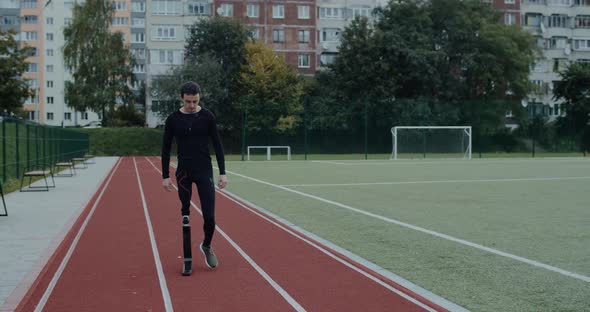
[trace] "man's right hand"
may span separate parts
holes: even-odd
[[[171,178],[167,178],[163,179],[163,180],[162,184],[165,190],[169,191],[173,191],[173,187],[171,182],[170,179]]]

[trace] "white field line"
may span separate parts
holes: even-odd
[[[295,310],[300,312],[307,311],[293,298],[275,281],[244,251],[218,226],[216,226],[216,229],[238,252],[264,279],[291,305]],[[146,159],[158,173],[162,174],[161,170],[158,169],[149,158],[145,157]],[[201,211],[191,199],[191,205],[198,213],[202,215]],[[178,190],[177,186],[172,182],[173,187]]]
[[[551,177],[529,178],[518,178],[496,179],[480,179],[450,180],[410,181],[386,182],[371,182],[349,183],[337,183],[303,184],[285,184],[279,186],[288,187],[320,187],[343,186],[360,186],[383,185],[395,185],[418,184],[454,183],[470,183],[493,182],[512,182],[535,181],[548,181],[571,180],[577,180],[590,179],[590,176],[582,176],[578,177]]]
[[[167,285],[166,280],[158,250],[148,209],[139,173],[135,157],[134,156],[133,160],[142,202],[144,213],[146,220],[151,245],[160,286],[161,291],[163,298],[165,309],[168,312],[173,312],[173,307],[171,299]]]
[[[590,282],[590,277],[555,267],[533,260],[518,256],[492,248],[448,235],[430,230],[407,223],[372,213],[324,198],[299,191],[275,184],[241,174],[226,170],[226,172],[253,181],[270,186],[329,204],[352,211],[377,219],[421,232],[427,234],[468,246],[497,255],[505,257],[534,266],[587,282]]]
[[[96,199],[90,211],[85,219],[77,233],[61,263],[47,287],[45,291],[39,301],[34,311],[39,312],[43,311],[46,304],[59,279],[64,271],[76,247],[78,242],[86,227],[89,221],[93,215],[95,210],[110,182],[114,174],[117,170],[121,162],[121,158],[119,158],[107,181],[104,185],[99,195]]]

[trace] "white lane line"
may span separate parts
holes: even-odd
[[[502,256],[524,263],[541,268],[590,283],[590,277],[555,267],[533,260],[518,256],[492,248],[444,234],[386,217],[372,213],[340,203],[313,195],[261,180],[226,170],[226,172],[247,179],[306,197],[339,207],[390,223],[408,228],[437,237],[475,248],[484,251],[497,255]]]
[[[332,161],[321,161],[315,160],[317,161],[312,161],[310,162],[319,163],[324,163],[338,165],[352,165],[352,163],[348,163]]]
[[[307,311],[293,298],[276,282],[244,251],[218,226],[216,224],[216,229],[238,252],[270,285],[297,311],[303,312]],[[161,170],[158,169],[149,158],[146,157],[146,159],[158,173],[162,174]],[[191,205],[198,213],[202,215],[201,211],[191,199]],[[172,182],[173,187],[178,190],[177,186]]]
[[[134,164],[139,187],[144,211],[144,215],[145,215],[151,244],[160,285],[166,311],[172,312],[173,308],[163,269],[155,239],[155,237],[145,198],[141,181],[139,174],[135,157],[133,159]]]
[[[79,240],[95,210],[111,180],[114,174],[117,170],[121,162],[121,158],[119,158],[116,164],[107,181],[104,185],[100,193],[86,218],[85,219],[70,246],[60,265],[54,274],[44,293],[40,299],[34,311],[39,312],[43,310],[50,296],[67,265],[76,247]]]
[[[534,181],[548,181],[571,180],[590,179],[590,176],[582,176],[578,177],[551,177],[529,178],[519,178],[497,179],[480,179],[468,180],[470,179],[462,180],[442,180],[410,181],[388,182],[378,182],[344,183],[335,183],[313,184],[284,184],[279,186],[288,187],[321,187],[344,186],[360,186],[383,185],[395,185],[418,184],[454,183],[466,183],[497,182],[511,182]]]
[[[235,195],[226,191],[218,191],[218,193],[258,216],[268,222],[310,245],[318,250],[349,268],[357,272],[387,289],[395,293],[418,306],[426,310],[435,312],[436,310],[421,302],[416,299],[384,282],[363,270],[353,265],[349,262],[339,257],[317,244],[287,228],[247,206],[234,198],[240,198]],[[455,305],[453,311],[467,311]]]
[[[267,216],[278,221],[278,227],[282,229],[282,224],[291,230],[318,242],[323,245],[345,256],[349,259],[380,275],[385,277],[394,283],[402,286],[436,304],[450,311],[464,312],[468,310],[415,284],[355,254],[324,239],[293,224],[287,220],[232,193],[224,189],[223,195],[235,198],[230,200],[236,201],[244,208],[243,204],[246,205],[245,209],[252,210],[257,210],[262,214],[261,218],[269,218]]]

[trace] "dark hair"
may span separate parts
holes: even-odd
[[[183,84],[180,90],[180,94],[182,98],[185,94],[188,95],[196,95],[201,93],[201,89],[199,85],[197,83],[189,81]]]

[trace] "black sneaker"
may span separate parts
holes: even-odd
[[[214,253],[211,246],[207,247],[203,246],[203,244],[200,244],[200,249],[202,253],[203,253],[205,257],[205,261],[206,265],[210,268],[214,268],[218,265],[218,261],[217,258]]]

